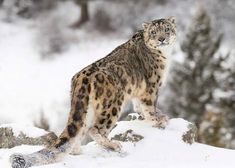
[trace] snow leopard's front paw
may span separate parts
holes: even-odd
[[[77,146],[74,146],[72,150],[69,154],[72,155],[80,155],[81,153],[81,148],[78,144]]]
[[[154,123],[153,127],[156,127],[162,129],[166,129],[164,128],[168,125],[169,119],[170,118],[166,115],[162,114],[158,114],[153,120]]]
[[[101,143],[102,146],[108,149],[116,152],[120,152],[122,150],[122,146],[120,142],[115,140],[108,140],[106,141]]]
[[[10,160],[12,168],[26,168],[29,166],[26,166],[26,161],[23,155],[21,154],[14,154],[10,156]]]
[[[120,142],[115,140],[112,140],[111,143],[111,147],[112,145],[111,149],[117,152],[120,152],[122,150],[122,146]]]

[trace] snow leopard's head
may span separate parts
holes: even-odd
[[[147,47],[151,49],[157,49],[171,44],[175,41],[176,37],[176,29],[175,18],[173,17],[171,17],[167,19],[162,19],[154,20],[150,22],[145,22],[142,24],[144,31],[144,40]]]

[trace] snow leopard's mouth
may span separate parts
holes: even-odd
[[[167,42],[163,42],[161,43],[154,47],[154,48],[163,47],[169,45],[169,43]]]

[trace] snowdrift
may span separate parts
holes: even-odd
[[[118,153],[103,148],[99,146],[94,142],[91,142],[84,146],[82,146],[82,154],[77,156],[69,155],[64,158],[61,162],[54,164],[44,166],[40,166],[37,168],[73,168],[77,167],[82,168],[140,168],[157,168],[155,167],[172,168],[215,168],[223,167],[230,168],[234,168],[235,166],[234,160],[235,152],[234,150],[223,149],[192,142],[194,141],[195,131],[192,124],[182,119],[171,119],[168,126],[164,129],[153,128],[150,123],[141,120],[127,121],[122,121],[118,123],[109,136],[112,138],[121,140],[124,142],[121,142],[123,147],[122,152]],[[38,146],[23,145],[8,149],[0,149],[0,168],[6,168],[10,167],[8,159],[11,154],[16,153],[20,153],[27,154],[43,148],[43,146]],[[42,131],[35,128],[29,127],[23,128],[22,126],[18,127],[14,126],[11,131],[19,132],[19,128],[27,134],[35,136],[37,133],[41,136]]]

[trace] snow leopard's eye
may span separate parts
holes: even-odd
[[[167,32],[171,29],[167,28],[166,27],[165,32]]]
[[[150,33],[154,35],[156,34],[156,31],[152,30]]]

